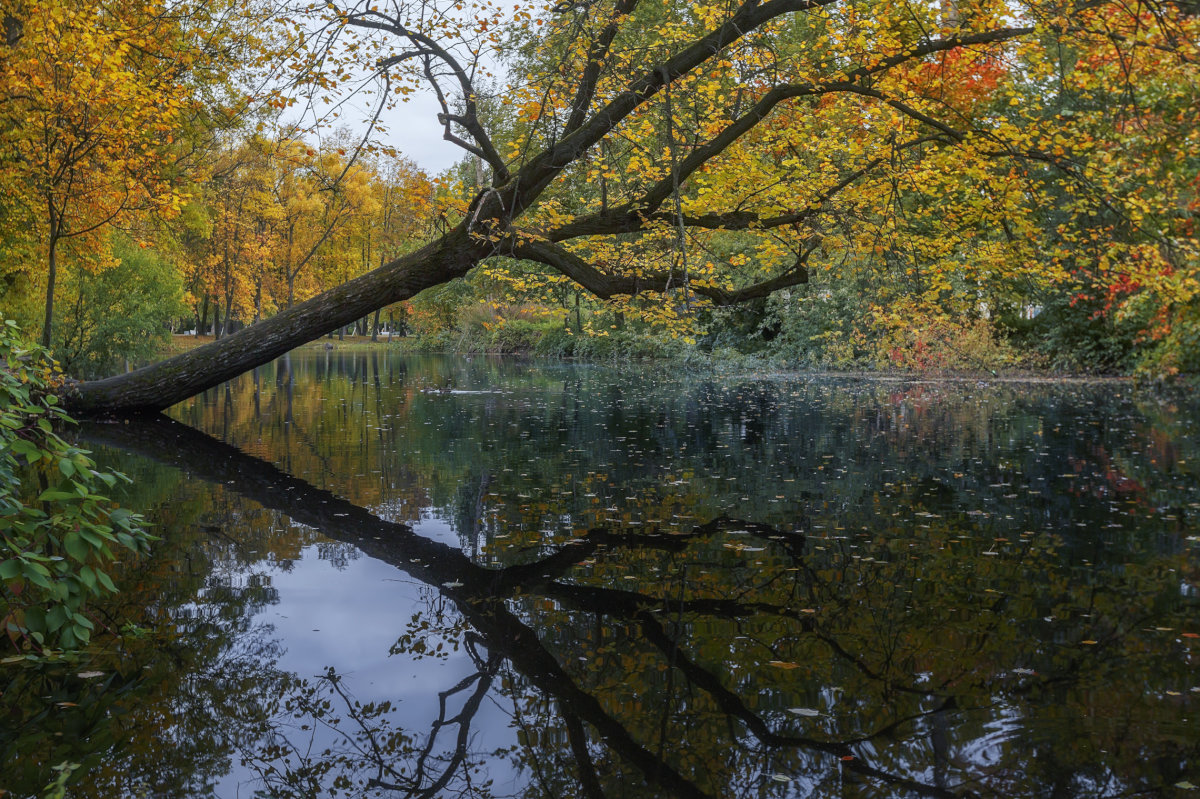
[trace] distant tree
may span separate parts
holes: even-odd
[[[364,4],[331,6],[297,79],[312,98],[326,98],[365,64],[378,71],[381,103],[425,81],[439,97],[445,136],[480,161],[487,181],[436,241],[233,336],[137,373],[79,386],[71,401],[78,409],[135,410],[165,407],[375,310],[464,275],[489,258],[514,257],[551,267],[601,299],[657,295],[656,310],[669,319],[684,319],[702,304],[731,305],[806,283],[817,267],[836,277],[836,266],[867,256],[886,266],[898,293],[928,302],[955,295],[963,303],[995,274],[1034,282],[1060,279],[1075,241],[1042,233],[1034,221],[1052,199],[1036,177],[1047,170],[1072,198],[1068,211],[1081,216],[1110,205],[1133,217],[1122,189],[1137,163],[1105,175],[1080,157],[1095,150],[1094,127],[1115,111],[1097,103],[1082,120],[1054,112],[1063,79],[1104,82],[1105,94],[1150,85],[1146,70],[1170,64],[1173,78],[1191,92],[1196,84],[1196,21],[1162,5],[961,2],[948,15],[940,3],[911,5],[837,0],[757,0],[658,5],[626,0],[498,9],[427,0],[377,8]],[[496,120],[482,114],[480,75],[497,49],[518,65]],[[751,252],[727,259],[712,256],[713,242],[730,230],[754,237]],[[1115,51],[1126,72],[1089,69],[1084,55]],[[296,12],[298,34],[309,35],[313,21]],[[1163,64],[1128,56],[1163,52]]]
[[[175,265],[153,250],[145,249],[121,235],[114,243],[113,252],[117,265],[94,274],[80,270],[67,276],[63,286],[64,312],[55,339],[55,350],[64,369],[83,376],[102,376],[121,371],[126,364],[138,365],[152,359],[169,336],[171,322],[184,314],[182,281]]]

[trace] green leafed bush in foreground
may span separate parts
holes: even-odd
[[[16,323],[7,320],[0,327],[0,613],[6,635],[18,651],[34,655],[86,645],[95,626],[86,609],[88,600],[117,590],[104,568],[122,549],[132,554],[143,553],[151,539],[138,515],[116,507],[98,491],[127,478],[119,473],[98,470],[86,451],[69,444],[55,432],[55,425],[73,422],[59,406],[53,391],[58,379],[58,368],[45,349],[23,343]]]

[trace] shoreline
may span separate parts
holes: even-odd
[[[823,378],[902,383],[958,383],[975,382],[1017,384],[1105,384],[1138,386],[1155,385],[1167,387],[1190,385],[1198,378],[1194,375],[1180,375],[1169,381],[1154,380],[1127,374],[1092,374],[1073,372],[1040,372],[1026,368],[1015,368],[1010,372],[948,370],[904,371],[825,369],[814,367],[785,368],[765,361],[756,361],[755,356],[747,355],[743,361],[718,358],[707,363],[697,359],[669,358],[638,359],[645,363],[658,363],[697,371],[710,370],[731,374],[754,374],[760,377],[818,376]],[[467,352],[426,349],[419,345],[414,337],[394,337],[390,342],[385,336],[374,342],[369,336],[348,336],[331,339],[323,337],[304,344],[294,350],[321,350],[351,352],[394,349],[410,354],[424,354],[510,357],[599,364],[612,363],[609,359],[539,356],[529,352]],[[173,333],[165,357],[170,357],[211,342],[213,337]]]

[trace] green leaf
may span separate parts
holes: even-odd
[[[61,628],[71,614],[64,606],[59,605],[50,609],[46,614],[45,621],[49,632],[53,632]]]
[[[65,537],[63,543],[65,549],[70,557],[80,563],[85,563],[91,554],[91,551],[81,536],[74,532],[69,532]]]
[[[42,451],[30,442],[24,439],[16,438],[8,442],[10,449],[14,452],[25,457],[32,462],[39,460],[42,456]]]
[[[49,590],[52,589],[52,584],[48,577],[48,572],[43,568],[41,573],[29,567],[37,565],[27,563],[23,570],[23,574],[28,581],[38,586]]]
[[[48,489],[38,496],[38,500],[44,502],[60,502],[66,500],[74,500],[78,498],[76,494],[63,491],[56,489]]]
[[[26,608],[24,612],[22,621],[25,629],[31,632],[46,632],[46,613],[40,608]]]

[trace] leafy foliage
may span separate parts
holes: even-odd
[[[7,636],[19,650],[40,653],[58,647],[69,649],[87,644],[96,625],[87,613],[87,601],[117,590],[105,569],[119,552],[144,553],[150,540],[139,515],[115,506],[99,492],[115,486],[123,474],[98,469],[85,451],[68,443],[55,430],[55,425],[70,422],[52,391],[62,383],[59,371],[44,349],[23,344],[15,324],[8,320],[0,331],[0,498],[0,604]],[[35,495],[26,487],[38,483],[42,490]]]
[[[81,271],[69,273],[64,281],[64,315],[55,337],[55,356],[66,372],[83,378],[102,377],[119,371],[123,363],[139,364],[151,360],[168,338],[170,324],[185,313],[182,283],[177,267],[160,254],[121,237],[114,246],[115,266],[93,274]]]

